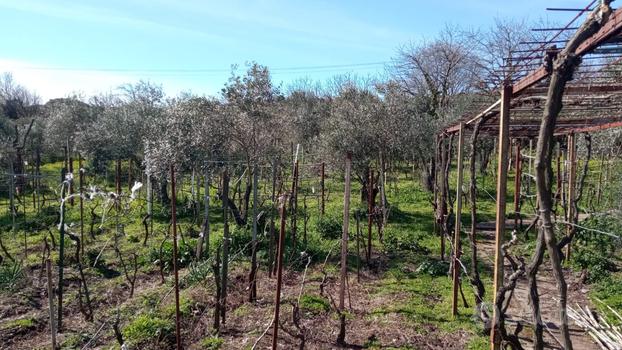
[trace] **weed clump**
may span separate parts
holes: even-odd
[[[449,267],[449,263],[444,261],[436,260],[432,259],[428,259],[421,263],[417,269],[416,272],[420,274],[426,274],[432,276],[442,276],[447,274]]]
[[[216,350],[221,349],[222,345],[224,344],[224,340],[222,338],[211,336],[213,337],[209,337],[205,338],[201,341],[201,345],[203,349],[210,350]]]
[[[340,237],[342,233],[342,222],[339,218],[327,216],[323,216],[317,220],[316,225],[316,229],[322,238],[329,239],[336,239]]]
[[[329,301],[325,298],[318,296],[305,294],[301,296],[299,308],[306,313],[315,315],[330,311],[330,306]]]
[[[135,346],[142,344],[151,340],[154,340],[159,343],[165,342],[170,343],[174,342],[174,325],[172,321],[163,319],[154,315],[139,315],[126,326],[123,331],[123,335],[127,342]]]

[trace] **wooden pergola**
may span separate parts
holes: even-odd
[[[494,276],[493,297],[497,295],[498,287],[503,285],[504,277],[502,247],[506,230],[506,195],[511,139],[537,139],[541,125],[544,107],[546,103],[553,61],[566,43],[559,39],[561,34],[574,29],[570,26],[584,14],[589,13],[599,2],[594,0],[569,23],[547,41],[531,43],[537,46],[521,57],[510,61],[508,66],[501,68],[510,72],[503,86],[499,87],[501,97],[495,102],[484,106],[477,104],[459,120],[445,127],[438,139],[457,136],[457,180],[455,214],[456,219],[453,242],[454,258],[460,258],[460,226],[464,152],[463,147],[465,134],[471,133],[473,145],[478,136],[496,137],[498,147]],[[573,54],[582,59],[579,68],[571,81],[566,85],[563,96],[563,105],[555,126],[554,135],[568,138],[569,184],[576,182],[576,146],[575,135],[622,127],[622,7],[613,11],[607,21],[598,32],[580,44]],[[520,143],[516,142],[515,212],[519,214],[520,188]],[[453,311],[457,315],[459,268],[454,262],[454,294]],[[497,350],[499,345],[494,323],[497,318],[492,316],[491,340],[492,348]],[[572,199],[574,186],[570,185],[568,196]],[[442,161],[437,155],[437,162]]]

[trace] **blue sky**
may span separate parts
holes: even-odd
[[[228,78],[231,65],[253,60],[272,68],[274,81],[285,86],[293,80],[304,77],[316,80],[324,80],[338,73],[381,74],[384,70],[382,63],[391,60],[399,46],[411,41],[430,39],[448,23],[473,28],[488,27],[496,16],[535,20],[548,15],[550,19],[569,18],[573,13],[546,13],[545,7],[581,7],[587,5],[587,0],[477,0],[421,1],[417,0],[353,1],[291,1],[269,0],[250,1],[144,0],[109,1],[0,0],[0,21],[4,30],[0,53],[0,72],[11,71],[16,80],[37,92],[44,100],[79,92],[89,95],[101,91],[108,91],[122,83],[144,79],[163,84],[167,93],[172,95],[189,90],[198,94],[217,94]]]

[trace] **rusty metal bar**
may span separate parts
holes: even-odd
[[[578,27],[563,27],[561,28],[532,28],[531,31],[539,32],[548,31],[559,31],[576,30],[580,28]]]
[[[546,8],[547,11],[558,11],[579,12],[591,11],[594,9],[589,9],[571,8]]]

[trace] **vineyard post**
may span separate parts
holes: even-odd
[[[460,240],[461,225],[462,203],[463,168],[464,129],[464,124],[460,122],[459,129],[459,133],[457,155],[457,176],[456,199],[455,225],[454,234],[454,251],[453,256],[454,260],[452,265],[453,267],[453,284],[452,307],[452,315],[455,317],[458,313],[458,300],[459,280],[460,272],[459,261],[461,253]]]
[[[492,295],[495,299],[498,289],[503,286],[503,282],[504,278],[502,245],[504,240],[505,228],[507,176],[508,161],[510,108],[512,89],[512,85],[504,85],[501,95],[501,110],[499,120],[497,186],[496,211],[495,246],[494,274],[493,283],[493,291]],[[493,314],[490,337],[492,350],[498,350],[500,347],[500,336],[498,332],[496,322],[501,311],[493,307]]]
[[[173,240],[173,263],[174,277],[175,299],[175,307],[176,341],[177,350],[181,350],[180,321],[180,311],[178,271],[177,253],[178,249],[177,244],[177,229],[176,206],[176,190],[175,169],[174,165],[170,165],[171,189],[171,220]]]

